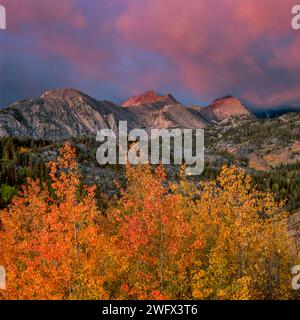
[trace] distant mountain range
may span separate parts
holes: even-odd
[[[120,120],[127,120],[129,128],[203,128],[211,124],[220,122],[225,119],[238,116],[254,117],[271,117],[276,115],[275,111],[251,112],[237,97],[227,96],[216,100],[207,107],[193,106],[186,106],[177,101],[171,94],[160,95],[153,91],[149,91],[143,94],[128,99],[120,105],[107,101],[99,101],[75,89],[59,89],[46,92],[39,98],[19,101],[0,111],[0,137],[11,136],[50,140],[58,140],[87,135],[95,135],[100,128],[108,128],[117,129],[117,125]],[[291,111],[286,109],[283,113]]]
[[[259,109],[253,110],[253,111],[258,118],[264,118],[264,119],[268,118],[272,118],[277,117],[283,115],[287,113],[295,112],[299,112],[300,111],[300,107],[291,106],[285,105],[287,106],[282,106],[274,108],[263,109]]]

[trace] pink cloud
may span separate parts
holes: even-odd
[[[29,27],[35,28],[45,26],[45,24],[48,28],[57,23],[61,23],[62,21],[76,29],[84,28],[86,26],[86,22],[85,18],[77,9],[75,0],[69,0],[65,1],[61,0],[41,1],[31,0],[2,0],[1,3],[6,7],[8,16],[8,31],[19,32]]]
[[[20,38],[27,40],[29,44],[25,42],[26,50],[33,54],[37,54],[45,58],[45,64],[50,55],[56,55],[65,58],[68,63],[72,64],[74,69],[84,77],[94,77],[107,80],[110,76],[108,68],[115,56],[111,51],[109,47],[105,48],[106,43],[109,43],[109,39],[111,32],[108,25],[101,19],[98,25],[94,25],[92,29],[88,24],[88,18],[83,13],[76,0],[53,0],[49,1],[33,0],[2,0],[3,4],[5,5],[10,19],[9,20],[8,32]]]
[[[273,83],[277,79],[269,68],[273,66],[285,70],[294,66],[300,67],[300,43],[291,27],[291,10],[294,0],[253,0],[249,1],[233,0],[202,0],[178,1],[168,0],[149,0],[137,3],[131,0],[127,0],[127,9],[118,19],[118,26],[124,41],[135,46],[160,53],[172,62],[173,68],[177,69],[177,76],[187,88],[200,96],[209,97],[219,92],[229,92],[237,88],[242,98],[248,99],[252,102],[268,103],[276,98],[282,103],[282,97],[288,100],[295,98],[295,93]],[[285,48],[280,48],[283,37],[292,37],[292,41]],[[256,91],[256,86],[260,87],[263,82],[265,91]],[[257,98],[252,100],[249,88]],[[278,90],[274,93],[272,85]],[[293,62],[287,62],[290,57]],[[297,98],[300,98],[300,90]]]
[[[130,93],[138,93],[143,90],[169,88],[176,94],[176,90],[184,90],[200,100],[208,101],[221,95],[231,93],[258,105],[287,103],[296,101],[300,102],[300,91],[297,86],[300,81],[300,32],[293,31],[291,27],[291,8],[295,4],[294,0],[152,0],[92,0],[88,2],[77,0],[1,0],[8,10],[8,33],[25,40],[26,50],[45,59],[45,64],[50,55],[64,58],[82,79],[115,83],[117,88],[122,88]]]

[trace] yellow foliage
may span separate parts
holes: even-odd
[[[67,144],[61,149],[57,161],[50,163],[51,189],[41,182],[29,180],[8,209],[0,212],[2,227],[0,231],[0,262],[7,270],[7,290],[0,291],[0,297],[6,299],[231,299],[239,300],[256,299],[287,299],[297,297],[291,287],[291,267],[297,263],[296,245],[288,236],[284,203],[277,203],[272,194],[260,192],[251,186],[251,179],[242,169],[224,166],[216,181],[201,181],[197,184],[186,180],[182,175],[179,183],[167,183],[165,170],[160,166],[153,172],[149,166],[126,167],[127,184],[119,199],[111,203],[105,214],[99,212],[95,198],[95,187],[81,186],[81,179],[74,148]]]

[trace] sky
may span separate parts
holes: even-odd
[[[0,107],[22,99],[38,97],[45,91],[56,88],[70,87],[78,89],[98,99],[112,100],[118,104],[130,96],[149,90],[154,90],[161,94],[170,93],[183,103],[188,104],[206,105],[215,99],[230,94],[238,97],[248,104],[259,108],[283,105],[300,105],[300,31],[293,30],[291,26],[291,10],[293,5],[297,4],[297,0],[50,0],[0,0],[0,4],[6,6],[7,16],[7,30],[0,30]]]

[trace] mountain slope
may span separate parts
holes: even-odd
[[[139,105],[130,107],[130,111],[136,116],[136,120],[140,127],[151,128],[173,128],[177,127],[184,128],[204,128],[208,123],[202,117],[199,113],[180,104],[157,105],[157,103],[153,103],[155,104]]]
[[[64,139],[76,136],[89,135],[95,135],[96,131],[102,128],[110,128],[115,129],[116,125],[119,120],[128,120],[128,127],[136,127],[135,119],[131,112],[110,102],[104,101],[98,101],[74,89],[59,89],[46,92],[38,99],[33,99],[17,102],[13,104],[6,109],[0,110],[0,136],[8,136],[29,137],[37,139],[54,140]]]

